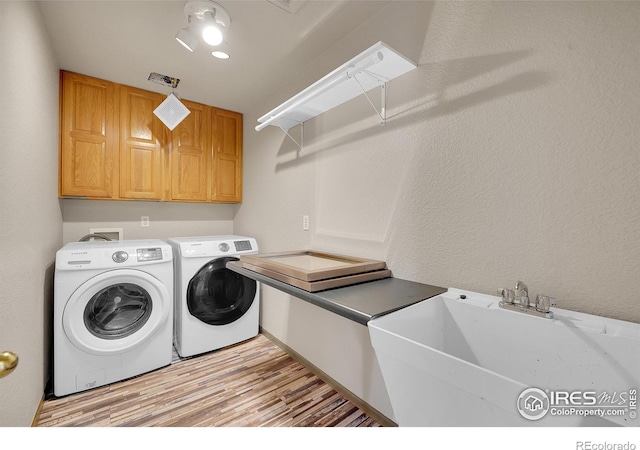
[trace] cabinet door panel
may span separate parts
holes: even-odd
[[[162,200],[164,191],[163,138],[163,131],[162,124],[153,112],[162,101],[162,95],[125,86],[121,86],[120,104],[120,195],[122,198]]]
[[[230,160],[219,158],[216,163],[217,164],[216,179],[215,181],[216,185],[215,199],[231,201],[237,201],[238,196],[239,194],[237,184],[237,175],[238,170],[237,168],[238,164],[236,160]]]
[[[243,125],[242,114],[220,109],[214,109],[213,118],[213,159],[212,200],[223,202],[240,202],[242,198],[242,147]]]
[[[114,140],[116,107],[115,85],[109,82],[71,73],[63,72],[61,128],[60,183],[60,196],[77,196],[97,198],[111,198],[118,196],[112,179],[114,166],[117,162],[117,155],[114,151],[117,140]]]
[[[211,162],[209,142],[210,130],[210,107],[192,102],[181,100],[192,112],[172,131],[171,166],[171,200],[198,201],[207,201],[209,189],[208,174]]]
[[[104,160],[107,159],[105,146],[104,142],[90,142],[86,139],[79,139],[77,140],[72,138],[72,151],[68,159],[75,169],[71,174],[73,178],[71,185],[73,189],[87,193],[94,193],[98,195],[102,194],[107,195],[108,190],[104,187],[108,185],[108,175],[105,170]]]

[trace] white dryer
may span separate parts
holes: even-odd
[[[136,240],[138,241],[74,242],[66,245],[56,253],[54,288],[54,363],[53,371],[54,395],[61,396],[90,389],[135,376],[171,364],[172,356],[173,274],[172,247],[162,240]]]
[[[259,330],[259,305],[260,287],[258,282],[226,268],[226,262],[239,260],[238,255],[258,253],[257,240],[248,237],[227,235],[222,236],[187,237],[168,239],[174,250],[175,295],[174,326],[174,345],[178,354],[182,357],[187,357],[218,349],[247,340],[257,335]]]

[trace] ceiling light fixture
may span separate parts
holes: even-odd
[[[204,26],[202,30],[202,37],[205,42],[209,45],[214,46],[221,44],[223,40],[223,36],[222,32],[220,28],[217,24],[213,15],[209,13],[206,13],[204,21]]]
[[[179,30],[176,36],[176,40],[188,50],[193,53],[199,42],[199,36],[187,27],[188,28],[183,28]]]
[[[230,55],[229,54],[225,52],[220,50],[216,50],[216,51],[211,52],[212,56],[213,56],[219,59],[229,59],[230,57]]]
[[[194,1],[185,3],[184,14],[188,21],[189,25],[185,28],[180,29],[176,36],[176,40],[182,45],[190,51],[193,52],[198,44],[200,37],[210,46],[217,46],[223,43],[225,31],[230,27],[231,21],[230,16],[222,6],[212,1]],[[212,52],[212,55],[222,59],[226,59],[230,56],[227,51]],[[221,53],[226,55],[226,58],[217,55]]]
[[[216,47],[216,49],[211,52],[211,55],[219,59],[229,59],[230,57],[228,46],[227,44],[223,42],[223,43]]]

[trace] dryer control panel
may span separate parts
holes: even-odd
[[[237,252],[246,251],[251,251],[252,249],[251,241],[249,240],[240,240],[238,241],[234,241],[235,248]]]
[[[224,255],[237,255],[247,253],[257,253],[258,247],[255,239],[241,236],[229,235],[222,235],[220,236],[206,236],[177,238],[169,239],[169,242],[179,249],[180,255],[184,258],[196,258],[207,257],[209,258]]]

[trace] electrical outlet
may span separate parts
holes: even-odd
[[[141,227],[149,227],[150,223],[149,216],[141,216]]]
[[[303,230],[305,231],[309,231],[309,217],[308,215],[304,215],[303,218]]]

